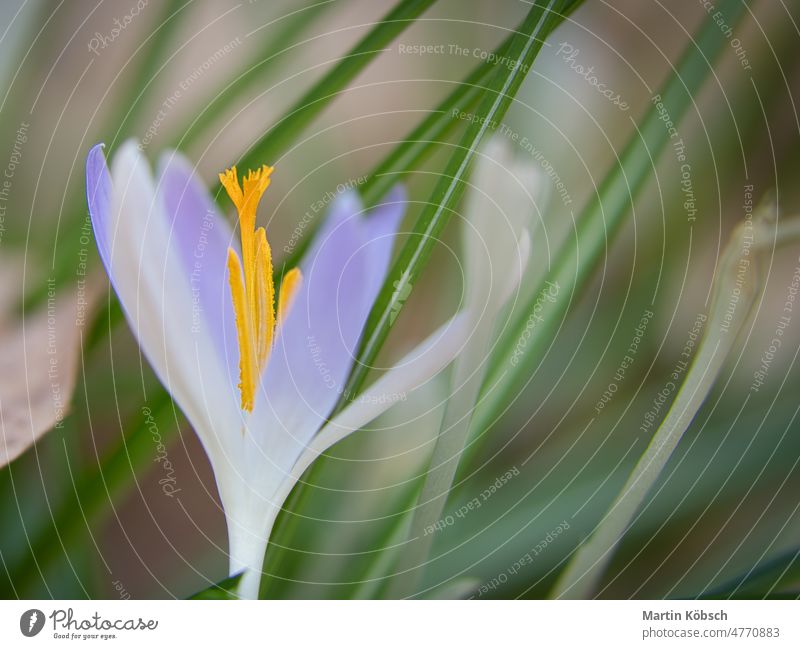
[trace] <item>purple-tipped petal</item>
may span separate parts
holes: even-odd
[[[104,144],[100,143],[92,147],[87,155],[86,170],[87,201],[90,216],[99,253],[102,261],[107,270],[110,270],[110,257],[109,235],[111,216],[111,206],[112,184],[104,153]]]
[[[361,222],[365,231],[364,238],[369,243],[368,252],[371,257],[370,265],[375,271],[371,276],[366,291],[371,296],[370,303],[374,302],[382,285],[389,267],[395,236],[405,213],[407,205],[407,196],[404,186],[396,185],[375,209],[373,214]]]
[[[370,310],[386,275],[394,237],[405,208],[405,194],[398,188],[388,200],[366,215],[356,194],[350,191],[336,199],[312,249],[302,263],[303,284],[294,302],[293,308],[280,330],[264,376],[263,385],[255,415],[257,420],[261,407],[271,411],[271,417],[301,445],[307,442],[327,417],[341,394],[352,366],[358,343]]]
[[[223,217],[219,215],[204,184],[197,176],[191,164],[178,152],[169,152],[162,155],[159,161],[159,174],[158,191],[167,218],[171,249],[176,250],[190,283],[193,297],[193,332],[198,333],[204,329],[215,345],[222,367],[226,367],[235,387],[238,380],[239,355],[234,316],[227,274],[227,250],[233,243],[232,231]]]

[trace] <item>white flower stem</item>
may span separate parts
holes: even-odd
[[[273,525],[278,513],[278,507],[270,507],[268,511],[259,512],[258,521],[246,526],[241,523],[229,518],[228,523],[229,547],[229,571],[231,576],[242,574],[237,589],[237,596],[241,599],[258,599],[264,559]]]
[[[239,599],[258,599],[262,572],[260,568],[256,569],[249,568],[244,570],[237,589],[237,594]]]

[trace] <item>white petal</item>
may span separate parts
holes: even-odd
[[[464,346],[470,332],[471,319],[463,312],[446,323],[402,359],[397,365],[382,376],[357,399],[325,425],[305,448],[297,449],[290,431],[272,430],[269,439],[276,445],[269,449],[252,448],[251,458],[254,469],[261,467],[260,472],[245,470],[249,482],[235,478],[235,466],[217,476],[224,504],[230,537],[231,574],[245,570],[238,594],[243,598],[257,598],[263,559],[271,529],[278,512],[294,486],[311,463],[324,451],[373,420],[410,392],[422,387],[448,365]],[[297,459],[291,466],[278,466],[291,458],[293,454]],[[276,479],[280,482],[274,489]]]
[[[279,498],[284,499],[302,474],[320,454],[355,431],[361,428],[380,415],[410,392],[422,387],[448,365],[463,348],[470,333],[471,318],[463,311],[450,320],[416,347],[391,369],[370,386],[354,401],[325,425],[306,448],[295,464],[289,477],[281,487]]]
[[[148,165],[134,143],[128,141],[114,157],[111,172],[113,185],[112,216],[109,233],[111,274],[129,324],[156,374],[172,395],[199,435],[212,461],[223,452],[219,439],[238,417],[228,389],[220,382],[226,379],[204,334],[192,332],[192,304],[190,283],[175,251],[170,250],[167,223],[162,206],[157,198],[153,179]]]
[[[501,305],[506,303],[517,290],[524,275],[530,257],[531,245],[531,237],[528,229],[524,228],[517,245],[517,257],[518,263],[512,264],[511,273],[507,280],[502,292],[499,296],[499,302]]]
[[[523,231],[528,227],[542,200],[544,181],[532,160],[514,156],[510,143],[500,136],[495,136],[486,143],[476,163],[472,184],[465,203],[464,252],[467,308],[485,310],[488,317],[492,317],[509,296],[507,288],[520,274],[520,268],[525,269],[528,250],[523,250]]]

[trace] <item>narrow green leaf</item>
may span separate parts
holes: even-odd
[[[188,598],[190,600],[239,600],[236,590],[243,574],[241,573],[226,578],[204,590],[198,592]]]
[[[494,66],[484,62],[476,66],[467,78],[460,82],[454,90],[399,144],[386,157],[369,176],[367,181],[359,190],[366,205],[374,205],[399,180],[401,175],[416,169],[422,160],[435,150],[459,124],[458,120],[453,118],[451,111],[455,109],[470,111],[482,97],[487,82],[495,70]],[[496,51],[506,51],[511,41],[510,36]]]
[[[777,595],[788,588],[797,586],[800,582],[800,548],[793,548],[714,588],[703,593],[698,597],[706,599],[721,599],[736,598],[759,599]]]
[[[701,26],[699,35],[684,53],[674,75],[670,76],[658,102],[654,102],[637,131],[624,151],[620,164],[609,172],[596,196],[587,206],[578,221],[578,245],[566,242],[545,280],[561,287],[546,324],[530,332],[524,347],[520,349],[532,306],[521,314],[502,348],[507,350],[492,382],[493,398],[484,411],[484,419],[476,417],[478,431],[483,431],[489,414],[522,382],[522,371],[528,371],[551,338],[553,328],[567,312],[573,292],[566,287],[580,288],[599,259],[608,239],[617,231],[627,213],[632,194],[640,189],[647,177],[648,160],[662,151],[669,139],[669,132],[661,122],[662,110],[677,123],[685,113],[708,73],[711,63],[728,43],[727,38],[710,16]],[[663,465],[700,404],[694,394],[695,385],[687,383],[687,399],[674,414],[675,422],[656,433],[665,435],[665,442],[654,440],[621,494],[591,539],[576,554],[556,586],[555,594],[560,597],[586,597],[604,568],[619,537]],[[712,345],[703,345],[698,353],[696,380],[702,382],[705,365],[713,363],[713,374],[721,364]],[[745,5],[738,0],[729,0],[718,5],[730,24],[736,24],[744,13]],[[543,288],[543,283],[534,294],[534,302]]]

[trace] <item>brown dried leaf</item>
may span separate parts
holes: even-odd
[[[55,284],[49,284],[46,302],[34,312],[18,318],[12,316],[16,297],[8,286],[19,286],[17,269],[11,269],[6,261],[0,268],[6,288],[0,296],[0,426],[0,468],[18,457],[50,429],[62,427],[75,387],[79,361],[82,355],[82,333],[91,321],[92,309],[100,292],[101,283],[90,277],[69,288],[56,289]]]

